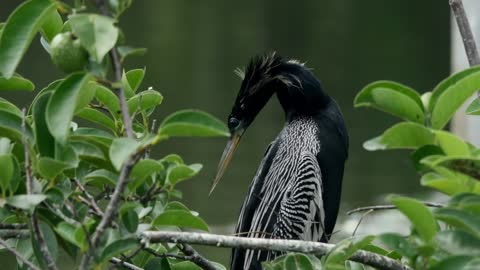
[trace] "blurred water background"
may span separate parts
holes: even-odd
[[[232,72],[237,67],[246,65],[251,56],[274,50],[285,56],[305,61],[321,81],[326,91],[338,101],[344,113],[350,136],[350,155],[345,172],[340,219],[345,226],[337,226],[337,231],[349,227],[359,218],[346,218],[345,212],[352,208],[382,202],[386,194],[395,193],[413,195],[422,198],[428,195],[419,185],[419,177],[415,173],[407,152],[367,152],[361,147],[364,141],[377,135],[398,120],[372,110],[354,109],[352,105],[355,94],[365,85],[375,80],[386,79],[397,81],[423,92],[432,89],[436,83],[449,74],[450,26],[448,1],[428,0],[359,1],[339,0],[303,1],[255,0],[235,1],[213,0],[196,1],[188,0],[161,0],[157,1],[134,1],[132,7],[121,19],[120,25],[123,29],[129,45],[149,48],[145,57],[128,59],[125,65],[126,69],[148,67],[143,87],[152,86],[164,95],[164,102],[154,117],[161,119],[173,111],[186,108],[196,108],[207,111],[221,119],[227,118],[241,81]],[[159,158],[170,153],[181,154],[187,163],[201,162],[205,167],[198,176],[181,184],[185,203],[200,214],[212,227],[213,232],[231,233],[244,197],[266,147],[282,128],[284,116],[276,99],[272,99],[248,130],[228,171],[212,196],[206,196],[226,139],[172,139],[156,147],[153,155]],[[62,75],[49,60],[49,55],[41,48],[38,36],[19,69],[19,73],[35,82],[38,90]],[[199,248],[207,257],[226,264],[229,259],[229,249]],[[36,93],[0,93],[1,96],[21,106],[28,104]],[[22,0],[2,0],[0,7],[0,21],[5,21],[9,14]],[[397,224],[397,219],[390,219],[391,223],[382,225],[382,231]]]

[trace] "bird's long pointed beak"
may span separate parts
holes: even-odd
[[[225,148],[218,166],[217,173],[210,190],[209,194],[210,196],[216,186],[219,182],[225,171],[232,158],[235,151],[240,141],[243,132],[239,132],[241,133],[232,133],[232,134]]]

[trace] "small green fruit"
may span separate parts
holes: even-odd
[[[82,47],[79,40],[74,37],[73,33],[69,32],[60,33],[55,36],[51,42],[50,46],[50,50],[51,58],[53,62],[57,67],[63,71],[68,73],[76,71],[82,70],[88,62],[88,54],[86,50]]]

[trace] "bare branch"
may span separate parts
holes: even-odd
[[[144,269],[139,267],[124,261],[118,258],[114,257],[109,260],[112,264],[119,265],[120,265],[130,270],[142,270]]]
[[[183,244],[179,246],[180,250],[186,255],[189,256],[189,260],[191,261],[200,267],[205,270],[217,270],[217,266],[216,268],[210,261],[205,258],[200,254],[192,247],[189,245],[185,243],[183,243]]]
[[[268,250],[286,252],[299,252],[313,254],[319,256],[323,256],[336,246],[326,243],[294,240],[253,238],[230,236],[203,233],[185,232],[146,231],[142,233],[142,240],[145,244],[162,242],[195,244],[231,248],[238,248],[258,250]],[[409,266],[403,264],[399,261],[374,253],[360,250],[354,253],[350,258],[350,260],[374,267],[383,270],[412,270]]]
[[[455,17],[457,24],[459,30],[462,37],[462,39],[467,56],[468,60],[470,66],[474,66],[480,64],[480,59],[473,34],[465,11],[462,0],[450,0],[449,3]]]
[[[398,208],[394,205],[375,205],[377,206],[372,206],[362,207],[351,210],[347,212],[347,215],[350,215],[354,213],[368,211],[373,210],[371,211],[383,210],[387,210],[396,209]],[[440,203],[430,202],[422,202],[425,206],[432,207],[441,208],[445,207],[445,205]]]
[[[141,157],[143,155],[143,151],[139,151],[132,156],[123,166],[120,173],[117,184],[101,220],[92,236],[91,242],[91,246],[86,255],[82,259],[79,269],[83,270],[87,269],[93,256],[96,249],[105,230],[112,222],[117,212],[120,205],[122,195],[129,181],[129,176],[133,167]]]
[[[92,210],[97,216],[103,216],[103,212],[96,202],[92,195],[89,193],[88,192],[78,179],[74,178],[73,180],[88,200],[89,201],[84,201]]]
[[[22,239],[27,238],[31,235],[30,234],[29,230],[23,229],[0,229],[0,238],[7,239],[15,238],[18,239]]]
[[[32,270],[41,270],[31,262],[16,250],[8,245],[8,244],[4,239],[0,238],[0,245],[2,245],[4,247],[14,255]]]
[[[48,269],[53,270],[57,270],[57,267],[49,251],[46,243],[40,228],[39,222],[36,216],[35,209],[31,215],[30,221],[31,220],[33,235],[39,246],[42,255]],[[24,107],[22,110],[22,141],[24,149],[25,170],[26,178],[26,184],[27,194],[33,194],[33,180],[31,172],[30,163],[28,144],[26,133],[26,110]]]
[[[15,230],[28,229],[28,225],[27,224],[17,223],[10,223],[6,224],[4,223],[0,223],[0,230],[4,230],[9,229]]]

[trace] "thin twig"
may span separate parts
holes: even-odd
[[[463,4],[462,0],[450,0],[449,3],[455,17],[457,24],[459,30],[462,37],[462,39],[467,56],[468,61],[470,66],[474,66],[480,64],[480,59],[475,40],[467,17]]]
[[[35,210],[34,209],[30,217],[32,227],[33,235],[39,246],[42,255],[48,269],[53,270],[58,270],[54,260],[51,255],[43,235],[41,231],[38,219],[37,219]],[[22,141],[24,149],[24,156],[26,180],[27,194],[33,194],[33,180],[31,172],[30,163],[30,158],[29,154],[28,143],[26,133],[26,110],[24,107],[22,110]]]
[[[93,211],[96,215],[101,216],[103,215],[103,212],[99,206],[98,206],[93,197],[86,189],[81,183],[78,179],[74,178],[73,180],[88,200],[88,201],[85,202]]]
[[[9,223],[11,224],[0,223],[0,230],[4,230],[9,229],[15,230],[28,229],[28,225],[27,224],[17,223]]]
[[[84,270],[88,269],[88,267],[102,236],[105,230],[112,222],[118,210],[121,201],[121,197],[129,181],[129,176],[133,167],[137,162],[142,155],[144,151],[140,151],[133,155],[123,166],[120,173],[117,184],[101,220],[92,236],[91,244],[92,244],[86,255],[82,259],[79,269]]]
[[[375,210],[370,209],[370,210],[367,211],[363,214],[362,215],[357,224],[352,234],[352,237],[355,236],[356,233],[360,225],[366,216],[367,216]]]
[[[306,241],[277,239],[253,238],[219,235],[206,233],[184,232],[146,231],[142,234],[144,244],[148,246],[149,243],[158,243],[162,242],[195,244],[231,248],[239,248],[257,250],[267,250],[285,252],[299,252],[313,254],[319,256],[323,256],[333,249],[335,245],[326,243]],[[349,259],[350,260],[377,268],[381,270],[412,270],[409,266],[403,264],[399,261],[375,253],[359,250],[352,255]]]
[[[109,260],[112,264],[119,265],[120,265],[130,270],[142,270],[144,269],[139,267],[124,261],[118,258],[114,257]]]
[[[190,260],[198,266],[205,270],[218,270],[210,261],[205,258],[200,254],[192,247],[186,243],[182,243],[179,248],[186,255],[190,257]]]
[[[383,210],[387,210],[396,209],[398,208],[394,205],[377,205],[373,206],[370,206],[357,208],[349,211],[348,210],[347,215],[350,215],[354,213],[368,211],[373,210],[371,211]],[[430,202],[422,202],[425,206],[432,207],[441,208],[445,207],[445,205],[440,203]]]
[[[0,238],[0,245],[2,245],[4,247],[14,255],[27,266],[32,270],[41,270],[16,250],[8,245],[8,244],[4,239]]]
[[[7,239],[13,239],[11,238],[22,239],[27,238],[31,235],[30,234],[29,230],[23,229],[0,229],[0,238]]]

